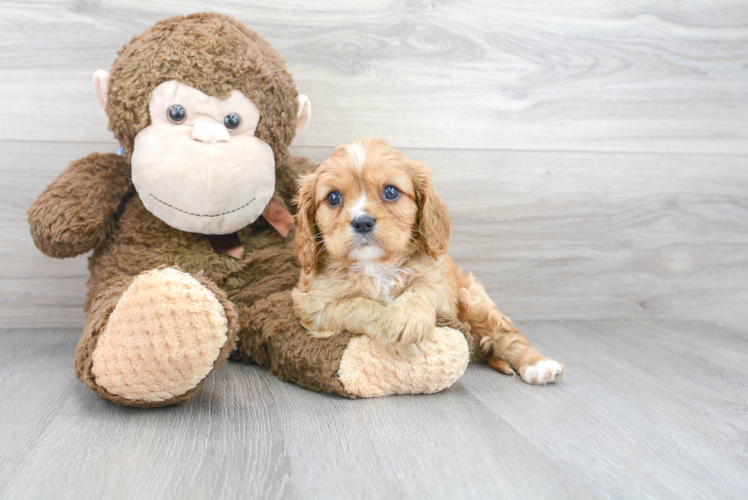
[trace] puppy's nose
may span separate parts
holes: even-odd
[[[375,219],[367,215],[355,217],[351,222],[352,226],[356,232],[364,234],[372,231],[376,223]]]
[[[192,135],[192,139],[202,142],[210,143],[212,144],[218,142],[228,142],[230,138],[230,135],[224,124],[199,121],[194,124]]]

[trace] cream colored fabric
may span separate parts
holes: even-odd
[[[93,88],[98,102],[102,109],[106,112],[106,105],[110,80],[110,73],[104,70],[96,70],[92,77]]]
[[[238,114],[241,120],[237,129],[231,131],[232,136],[246,134],[254,135],[261,114],[253,102],[238,90],[232,90],[227,100],[209,96],[186,84],[174,80],[170,80],[159,85],[152,91],[149,109],[152,125],[172,124],[167,115],[167,110],[173,105],[181,105],[186,111],[185,121],[178,125],[193,127],[198,122],[202,121],[212,123],[223,124],[225,117],[231,114]]]
[[[230,140],[230,134],[224,125],[216,123],[212,123],[200,121],[194,125],[191,137],[195,140],[208,143],[227,142]]]
[[[311,103],[308,96],[301,94],[297,97],[299,111],[297,116],[296,135],[304,131],[308,125],[308,124],[311,119]]]
[[[378,397],[396,394],[425,394],[438,392],[450,386],[463,375],[469,361],[469,348],[463,333],[450,328],[437,328],[424,353],[405,358],[395,358],[388,355],[369,336],[360,336],[351,340],[342,357],[338,374],[347,392],[362,397]]]
[[[275,188],[275,166],[274,153],[269,145],[253,135],[260,116],[256,106],[239,91],[234,90],[229,98],[224,100],[209,96],[176,80],[160,84],[153,92],[150,104],[151,124],[136,135],[132,160],[132,180],[144,205],[151,213],[171,226],[184,231],[205,234],[231,234],[254,222],[262,213],[272,196]],[[175,124],[168,120],[168,109],[173,105],[180,105],[186,110],[185,122]],[[231,114],[240,115],[240,125],[230,132],[223,124],[224,117]]]
[[[92,372],[97,384],[111,393],[131,400],[162,401],[181,395],[198,385],[209,373],[227,339],[228,325],[224,310],[215,295],[191,276],[172,268],[148,271],[137,277],[122,296],[110,317],[106,328],[97,343],[93,356]]]

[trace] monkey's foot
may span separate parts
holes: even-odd
[[[338,375],[347,392],[359,397],[377,397],[395,394],[417,394],[438,392],[452,385],[464,373],[469,361],[469,348],[464,335],[459,331],[451,328],[439,327],[434,332],[423,352],[406,358],[395,358],[386,353],[377,343],[367,336],[358,336],[350,341],[343,354],[340,364]]]
[[[92,372],[96,383],[111,394],[132,402],[136,407],[141,402],[151,405],[166,404],[198,387],[214,368],[220,357],[225,361],[228,341],[228,321],[224,308],[214,293],[192,276],[173,268],[153,270],[137,276],[119,300],[97,342],[92,358]]]

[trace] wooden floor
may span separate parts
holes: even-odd
[[[0,0],[0,499],[457,498],[601,498],[748,499],[748,55],[748,3],[744,0],[639,0],[626,2],[518,0],[314,0],[221,0]],[[314,111],[310,127],[295,139],[292,153],[323,161],[335,146],[363,136],[380,136],[433,169],[435,187],[449,204],[454,227],[449,254],[479,277],[504,313],[515,319],[541,351],[566,363],[566,377],[556,386],[537,388],[473,365],[456,385],[442,394],[349,401],[307,391],[282,382],[255,367],[232,364],[215,373],[197,399],[185,406],[141,412],[104,402],[73,379],[73,351],[84,322],[86,256],[60,261],[43,257],[31,240],[25,212],[31,202],[70,162],[94,152],[113,152],[118,149],[91,89],[92,72],[110,68],[120,46],[161,18],[208,9],[233,15],[263,35],[285,57],[300,91],[310,97]]]
[[[0,499],[165,498],[514,498],[671,498],[676,499],[743,498],[748,490],[748,325],[663,321],[528,322],[522,326],[541,351],[566,362],[566,375],[556,386],[534,387],[475,364],[453,388],[436,395],[394,397],[354,401],[318,394],[278,380],[259,368],[233,363],[217,371],[198,398],[184,406],[155,410],[129,409],[101,400],[72,377],[72,361],[78,331],[3,331],[0,335]]]

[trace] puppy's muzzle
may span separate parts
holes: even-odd
[[[357,233],[364,234],[370,233],[374,228],[376,223],[375,219],[367,215],[355,217],[351,222],[353,228]]]

